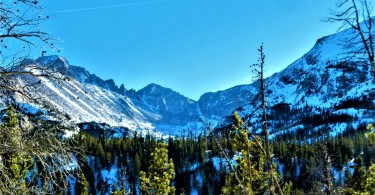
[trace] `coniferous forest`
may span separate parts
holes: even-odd
[[[283,195],[306,194],[359,194],[368,195],[375,194],[375,57],[372,6],[371,1],[361,0],[340,1],[326,22],[342,23],[340,30],[345,27],[344,33],[319,39],[311,52],[305,55],[285,70],[270,77],[265,76],[266,55],[262,43],[257,51],[258,59],[250,68],[253,83],[237,91],[232,88],[228,93],[232,101],[240,101],[241,105],[228,111],[219,119],[200,111],[198,118],[190,107],[185,107],[184,98],[169,89],[165,89],[166,96],[152,85],[149,93],[161,99],[154,109],[150,97],[146,97],[147,90],[126,90],[123,85],[117,88],[113,80],[103,80],[80,67],[70,66],[67,61],[59,57],[44,58],[48,47],[58,53],[51,36],[37,28],[51,16],[43,15],[43,7],[39,1],[29,0],[0,1],[0,164],[0,194],[153,194],[157,195],[172,194],[245,194],[249,195],[278,194]],[[163,120],[175,124],[181,124],[180,118],[194,118],[196,125],[175,133],[169,129],[140,129]],[[340,47],[349,58],[334,57],[336,61],[322,60],[333,49],[323,44],[336,44],[331,38],[354,35],[345,41],[351,44]],[[226,98],[224,91],[217,99],[210,95],[208,106]],[[220,113],[232,104],[227,102],[209,111]],[[166,97],[175,96],[172,106],[163,110],[159,107],[168,107]],[[28,57],[34,52],[41,53],[41,58],[33,60]],[[182,117],[177,115],[180,101],[185,109]],[[203,107],[201,102],[188,100],[195,107]],[[113,121],[127,125],[119,126],[108,125]],[[15,45],[22,45],[21,49],[7,49]],[[110,122],[87,120],[101,118]],[[96,102],[87,106],[87,100]],[[96,110],[98,105],[102,106],[103,110]],[[130,117],[135,122],[128,125]],[[238,97],[246,93],[247,97]]]
[[[104,194],[109,192],[119,194],[127,193],[134,194],[188,194],[192,193],[205,194],[232,194],[243,193],[232,173],[237,173],[240,180],[252,194],[262,194],[269,193],[267,171],[265,167],[265,156],[261,150],[243,129],[230,128],[226,130],[218,130],[213,134],[206,132],[198,135],[188,132],[186,136],[161,139],[148,135],[130,134],[121,138],[98,137],[82,132],[74,136],[71,141],[65,140],[67,148],[76,148],[74,155],[79,168],[70,170],[66,177],[53,177],[54,183],[66,182],[67,177],[72,177],[63,189],[58,187],[43,189],[53,193]],[[283,194],[305,194],[328,193],[353,194],[366,192],[370,194],[373,189],[372,166],[374,162],[375,153],[373,143],[365,135],[369,130],[363,125],[356,129],[349,129],[339,136],[334,137],[310,136],[306,134],[285,134],[272,140],[270,144],[274,155],[273,160],[279,184],[282,188]],[[34,177],[41,186],[49,185],[49,180],[43,180],[40,173],[30,178],[31,155],[25,153],[10,156],[1,155],[5,166],[11,167],[10,171],[14,184],[18,183],[17,178],[28,177],[20,186],[15,187],[15,192],[20,193],[35,185],[32,181]],[[11,118],[2,127],[11,129],[15,127],[15,115],[9,112]],[[108,170],[116,169],[116,176],[108,177]],[[35,166],[40,167],[39,171],[43,170],[44,165],[37,162]],[[153,174],[161,180],[151,180]],[[231,168],[226,160],[226,156],[230,159]],[[260,137],[256,138],[264,145]],[[18,133],[16,128],[12,135]],[[74,186],[68,183],[74,181]],[[245,158],[246,151],[249,158]],[[235,135],[235,131],[240,134]]]

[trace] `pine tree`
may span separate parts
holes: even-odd
[[[157,195],[174,194],[175,190],[174,186],[171,186],[171,182],[175,176],[174,165],[171,159],[168,158],[168,153],[167,144],[160,142],[158,142],[156,147],[150,155],[150,165],[149,169],[147,173],[143,171],[140,172],[140,186],[141,194],[152,194]]]
[[[141,167],[141,163],[140,158],[138,152],[135,153],[134,162],[134,173],[137,175],[139,175],[139,172]]]
[[[284,195],[291,195],[292,194],[292,190],[293,184],[290,180],[289,182],[285,183],[285,185],[284,185],[282,190]]]
[[[233,119],[234,117],[234,130],[230,133],[232,148],[239,153],[239,155],[236,160],[237,162],[237,166],[235,166],[235,170],[227,177],[225,185],[222,190],[222,194],[264,194],[267,190],[267,173],[264,169],[265,160],[265,156],[260,147],[253,141],[249,139],[249,133],[247,129],[243,127],[244,123],[237,113],[235,113]],[[261,142],[260,138],[256,137],[258,143]]]
[[[374,125],[375,124],[371,123],[367,126],[367,130],[368,130],[372,131],[365,134],[366,137],[372,145],[375,145],[375,134],[374,129],[375,131]]]
[[[367,176],[366,181],[365,189],[365,193],[366,195],[375,194],[375,164],[372,164],[369,169],[366,176]]]
[[[356,164],[353,175],[347,178],[346,183],[346,189],[344,190],[345,194],[360,194],[363,192],[364,192],[366,184],[366,171],[364,166],[363,165],[362,159],[360,155],[359,157],[356,158],[354,162]]]
[[[369,169],[366,175],[366,183],[364,184],[365,192],[364,194],[375,194],[375,164],[372,164]],[[367,129],[371,131],[372,132],[366,133],[366,137],[372,145],[375,145],[375,139],[374,124],[372,123],[368,125]],[[363,186],[362,184],[361,187]],[[353,176],[354,178],[354,175]],[[363,185],[363,182],[362,183]]]
[[[78,195],[88,195],[88,188],[89,184],[84,174],[82,173],[81,173],[79,178],[75,186],[75,193]]]
[[[5,122],[5,124],[0,126],[1,130],[0,135],[0,142],[4,145],[0,149],[1,152],[5,152],[0,156],[0,169],[2,169],[0,173],[3,175],[1,180],[4,179],[1,183],[5,184],[5,187],[0,185],[0,192],[24,193],[28,191],[26,187],[26,183],[24,179],[26,176],[31,165],[32,160],[30,156],[25,153],[22,149],[22,130],[19,128],[18,123],[17,115],[14,110],[14,106],[9,106],[7,113],[8,116]],[[6,170],[7,174],[1,173],[1,172]]]

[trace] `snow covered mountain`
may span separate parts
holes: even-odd
[[[269,109],[271,131],[284,133],[294,128],[301,129],[311,129],[315,131],[328,128],[331,134],[334,135],[338,132],[342,132],[349,128],[357,129],[360,124],[367,124],[373,121],[374,107],[375,87],[372,81],[371,68],[365,53],[358,53],[363,44],[359,41],[354,40],[355,44],[347,44],[348,40],[352,38],[354,33],[352,29],[348,29],[341,32],[319,39],[311,50],[282,71],[266,79],[266,91],[267,105]],[[242,117],[249,118],[250,123],[255,124],[260,120],[256,116],[259,105],[259,100],[257,104],[249,104],[237,109]],[[279,108],[284,106],[288,107],[287,111],[280,112],[276,112]],[[247,86],[251,89],[256,88],[257,82]],[[314,121],[304,121],[308,117]],[[284,121],[285,125],[279,125],[280,121]],[[254,130],[259,130],[258,126],[254,125]],[[287,117],[280,118],[278,117],[286,114]],[[332,120],[336,115],[339,120]],[[291,110],[295,111],[291,114]]]
[[[34,66],[51,68],[57,71],[56,76],[63,78],[68,75],[67,79],[56,80],[51,78],[45,77],[40,78],[40,82],[31,89],[26,89],[32,98],[41,100],[43,104],[49,107],[55,108],[59,111],[66,114],[75,123],[89,122],[106,123],[113,126],[122,126],[134,130],[153,129],[153,127],[139,111],[134,105],[130,99],[125,96],[120,94],[115,85],[111,85],[113,81],[104,81],[93,75],[81,68],[69,65],[66,59],[58,56],[50,56],[40,58],[35,61],[29,62],[25,68],[31,68]],[[17,78],[19,82],[24,84],[35,83],[36,78],[26,75],[22,75]],[[25,100],[19,99],[20,103]],[[112,91],[108,89],[116,89]]]
[[[69,78],[58,82],[49,78],[43,78],[37,86],[27,92],[34,98],[42,98],[43,104],[51,106],[64,113],[75,123],[96,122],[145,132],[152,131],[175,135],[187,130],[199,130],[202,126],[199,118],[204,116],[214,125],[225,126],[233,111],[237,110],[241,116],[246,117],[252,114],[249,121],[255,124],[257,120],[256,114],[257,106],[255,99],[259,83],[255,82],[251,84],[238,86],[222,91],[202,95],[199,101],[192,100],[172,90],[152,83],[139,91],[128,90],[122,85],[118,87],[113,80],[103,80],[81,67],[70,65],[65,58],[58,56],[48,56],[33,60],[29,60],[25,67],[39,66],[47,68]],[[352,55],[361,47],[361,43],[349,45],[344,44],[353,34],[352,29],[347,30],[319,39],[311,50],[282,71],[266,79],[266,89],[267,105],[270,109],[269,114],[286,107],[288,111],[310,107],[310,114],[320,114],[322,110],[328,110],[332,114],[344,114],[360,117],[355,125],[372,120],[372,110],[375,94],[369,65],[364,54]],[[19,76],[18,81],[24,84],[30,83],[34,79],[29,76]],[[292,127],[301,127],[301,117],[284,123],[293,123]],[[335,125],[339,128],[347,127],[340,124],[330,124],[335,132]],[[280,130],[275,125],[273,129],[275,133]],[[312,128],[322,128],[318,125]],[[285,118],[277,120],[290,120]],[[18,98],[19,102],[25,101]]]
[[[184,96],[183,96],[169,88],[165,88],[156,84],[151,84],[136,92],[131,97],[134,103],[140,110],[143,114],[149,118],[157,127],[162,127],[166,130],[163,131],[170,131],[170,129],[179,130],[175,128],[182,128],[190,122],[198,122],[199,116],[199,110],[197,102],[194,101]],[[155,118],[155,113],[158,115]]]
[[[65,114],[72,122],[77,124],[88,123],[104,123],[114,127],[126,127],[127,129],[140,131],[144,134],[149,133],[160,133],[161,130],[164,135],[173,134],[171,135],[180,134],[181,131],[195,126],[199,119],[199,110],[197,102],[187,98],[172,90],[159,86],[155,84],[151,84],[138,91],[130,90],[126,90],[123,84],[119,88],[112,79],[108,80],[103,80],[81,67],[70,65],[66,59],[60,56],[48,56],[33,60],[29,60],[20,68],[32,70],[35,67],[48,69],[55,73],[55,77],[64,78],[56,80],[51,78],[45,77],[38,79],[29,75],[22,75],[17,77],[19,85],[28,85],[32,83],[38,83],[33,88],[25,89],[30,96],[34,99],[41,99],[38,103],[44,105],[34,105],[30,102],[17,96],[17,101],[21,103],[25,109],[29,109],[34,106],[34,110],[44,106],[51,108],[55,108],[60,112]]]
[[[255,96],[257,92],[256,84],[251,85],[244,85],[236,86],[232,88],[226,90],[213,93],[212,92],[203,94],[200,98],[198,102],[200,108],[203,114],[210,119],[220,121],[223,116],[227,116],[232,114],[235,109],[246,105],[250,103],[251,98]]]

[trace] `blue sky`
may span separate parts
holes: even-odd
[[[124,84],[127,89],[139,89],[151,83],[156,83],[174,90],[188,97],[196,100],[204,93],[227,89],[236,85],[251,83],[251,71],[249,66],[257,61],[257,48],[264,42],[266,57],[266,75],[269,76],[276,72],[281,70],[311,49],[317,39],[323,36],[335,33],[338,25],[321,22],[329,13],[329,9],[335,5],[335,1],[319,0],[257,0],[106,0],[63,0],[43,2],[47,12],[53,15],[52,19],[43,24],[43,29],[60,39],[56,44],[63,49],[61,53],[71,64],[84,67],[104,79],[113,78],[117,84]]]

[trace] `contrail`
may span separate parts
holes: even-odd
[[[126,7],[142,5],[155,4],[163,3],[173,1],[177,1],[175,0],[163,0],[161,1],[156,1],[142,2],[134,3],[122,4],[106,6],[95,7],[83,8],[74,9],[60,10],[55,12],[58,13],[65,13],[72,12],[89,11],[94,10],[107,9],[111,8]]]

